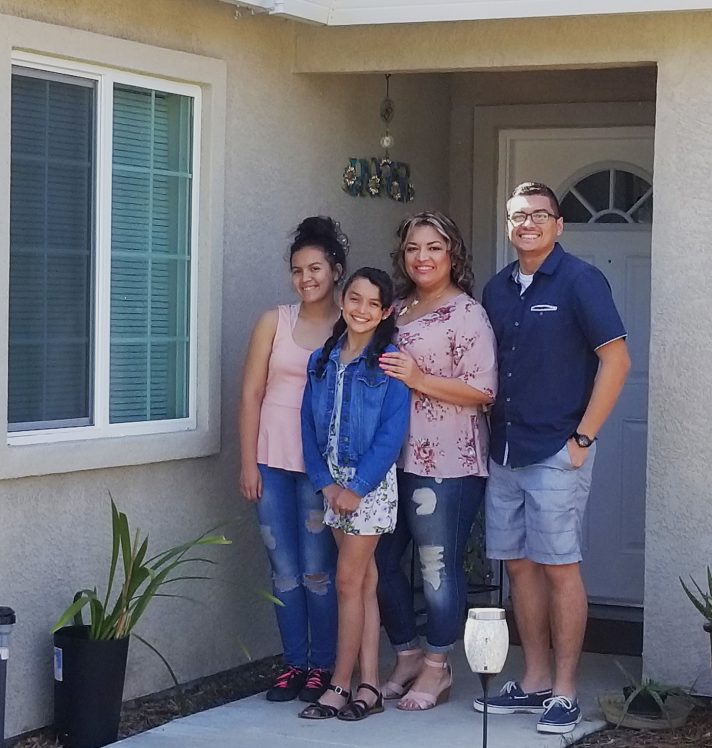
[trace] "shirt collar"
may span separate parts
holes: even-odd
[[[346,333],[344,332],[335,345],[329,355],[329,360],[335,361],[338,364],[341,349],[346,338]],[[356,362],[363,358],[367,357],[370,347],[370,343],[361,353],[349,362],[349,364]]]
[[[546,258],[535,274],[540,272],[552,276],[557,269],[565,253],[560,244],[556,242],[553,249]],[[519,265],[519,261],[517,260],[512,264],[511,279],[518,283]]]

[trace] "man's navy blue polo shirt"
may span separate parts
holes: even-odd
[[[589,401],[599,362],[595,349],[608,342],[625,336],[626,332],[615,306],[607,279],[598,269],[568,253],[557,243],[535,274],[531,284],[522,295],[517,278],[519,266],[516,260],[491,279],[484,289],[483,304],[491,322],[498,344],[499,389],[491,414],[491,457],[502,465],[508,447],[508,465],[520,467],[538,462],[558,452],[578,426]]]

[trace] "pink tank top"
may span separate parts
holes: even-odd
[[[278,321],[269,362],[266,390],[261,409],[258,435],[257,454],[258,463],[281,469],[299,472],[305,472],[301,443],[300,407],[306,380],[306,368],[311,352],[297,345],[292,337],[299,311],[299,305],[278,305]]]

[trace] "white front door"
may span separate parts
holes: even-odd
[[[514,258],[506,239],[505,210],[506,195],[521,181],[537,181],[549,184],[561,200],[567,195],[566,214],[580,222],[567,221],[561,242],[565,249],[598,267],[606,275],[627,330],[633,368],[616,408],[600,434],[592,489],[585,522],[582,570],[591,602],[642,606],[644,577],[644,538],[650,300],[651,195],[653,152],[653,128],[569,128],[552,130],[509,130],[500,133],[499,224],[499,267]]]

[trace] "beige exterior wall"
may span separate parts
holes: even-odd
[[[416,76],[391,87],[397,103],[394,156],[411,153],[418,199],[413,207],[383,199],[351,198],[340,190],[341,174],[348,157],[380,155],[378,106],[385,90],[383,76],[304,76],[292,74],[295,24],[267,17],[235,21],[230,5],[200,0],[40,2],[0,0],[0,36],[12,31],[11,15],[103,34],[91,44],[65,29],[78,58],[112,46],[110,38],[132,40],[151,47],[138,56],[124,55],[124,66],[142,68],[138,60],[151,59],[151,49],[168,48],[224,61],[227,69],[226,136],[214,146],[225,150],[224,258],[213,248],[222,265],[222,448],[217,456],[127,467],[0,481],[0,604],[13,606],[18,612],[9,667],[7,735],[14,735],[51,722],[52,663],[49,629],[76,589],[101,582],[108,563],[110,522],[107,490],[159,549],[237,514],[240,522],[227,530],[235,545],[220,551],[219,583],[191,587],[185,592],[206,604],[161,600],[146,615],[138,631],[161,649],[184,682],[244,662],[243,643],[255,659],[280,650],[272,608],[253,593],[252,587],[269,588],[266,560],[251,511],[236,495],[238,461],[234,419],[242,362],[251,326],[262,309],[291,297],[284,257],[290,234],[302,216],[321,212],[338,217],[352,241],[351,267],[367,263],[388,267],[387,251],[397,223],[411,208],[448,203],[448,124],[437,113],[448,109],[448,91],[435,76]],[[170,686],[163,664],[138,642],[131,644],[125,699]],[[0,174],[8,175],[7,103],[0,127]],[[0,232],[0,251],[7,261],[7,228]],[[34,49],[43,51],[44,30],[38,27]],[[9,76],[9,60],[0,60],[1,75]],[[7,93],[7,77],[0,88]]]
[[[352,268],[367,262],[384,266],[394,226],[407,211],[428,206],[450,206],[463,227],[472,222],[472,184],[466,170],[473,161],[471,110],[475,104],[536,104],[523,78],[509,79],[518,99],[502,98],[502,82],[476,79],[465,72],[657,65],[655,220],[653,239],[651,364],[644,656],[650,676],[687,685],[704,671],[696,687],[712,693],[707,642],[699,619],[679,589],[678,574],[701,576],[711,553],[712,521],[706,465],[712,462],[709,434],[712,313],[708,303],[707,187],[712,166],[711,13],[336,29],[321,29],[265,17],[234,20],[230,5],[203,0],[101,1],[0,0],[0,12],[222,60],[227,67],[222,355],[222,450],[213,457],[0,482],[0,603],[14,606],[19,612],[10,665],[7,734],[19,733],[48,722],[51,708],[51,649],[48,628],[75,588],[92,583],[105,566],[109,523],[106,489],[160,547],[192,534],[196,528],[239,513],[242,517],[218,574],[225,582],[191,592],[208,606],[164,600],[146,617],[140,631],[168,656],[183,681],[243,662],[240,639],[257,658],[279,649],[271,610],[250,593],[251,582],[267,585],[266,564],[250,511],[236,500],[236,446],[234,421],[241,364],[250,327],[261,309],[289,296],[283,258],[288,233],[306,213],[329,213],[340,219],[353,241]],[[380,126],[377,111],[383,88],[382,71],[430,72],[393,78],[395,156],[411,162],[418,198],[413,206],[346,196],[340,189],[340,173],[347,157],[377,155]],[[607,101],[649,101],[642,105],[627,103],[618,116],[642,122],[650,121],[650,79],[641,71],[619,85],[590,75]],[[161,664],[138,643],[132,645],[125,698],[169,686]],[[578,81],[553,81],[572,102],[592,102],[598,95],[577,93]],[[8,143],[0,141],[0,171],[7,172]],[[578,116],[590,123],[597,107],[583,104]],[[478,268],[485,276],[493,264],[487,255]],[[475,236],[478,248],[489,240]]]

